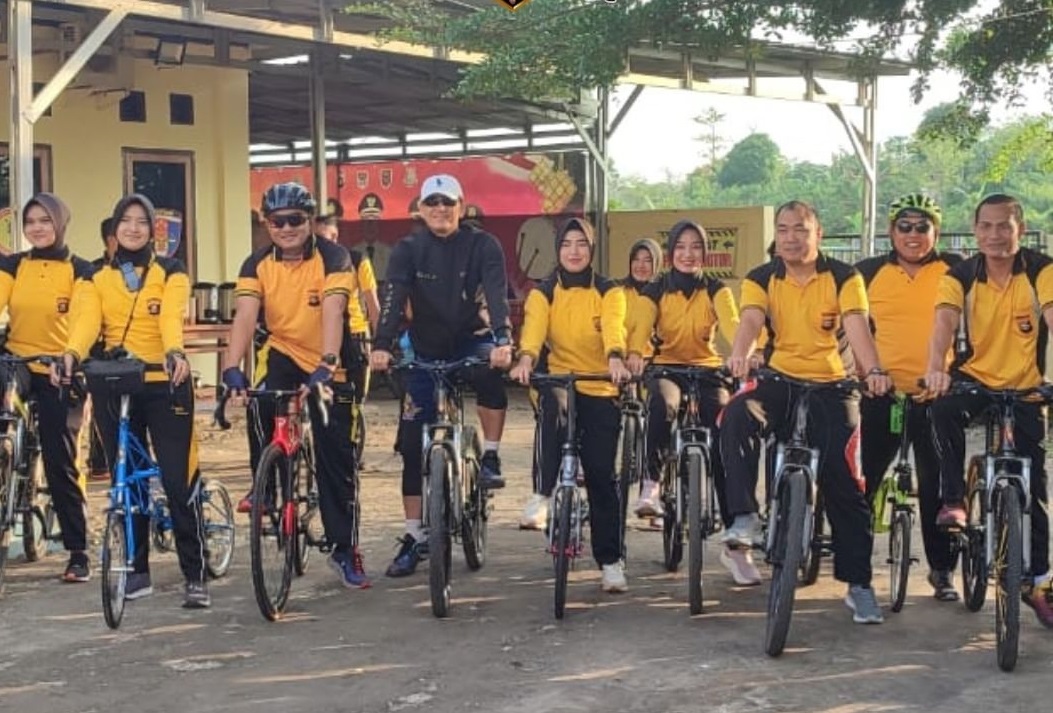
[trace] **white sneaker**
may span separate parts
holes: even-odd
[[[549,498],[540,494],[532,494],[525,507],[521,515],[519,522],[519,529],[526,530],[544,530],[547,524],[549,505]]]
[[[746,549],[723,547],[719,558],[721,563],[731,574],[736,585],[743,586],[753,586],[761,584],[762,578],[753,561],[751,550]]]
[[[761,543],[763,534],[761,518],[755,513],[736,516],[732,525],[723,534],[721,540],[723,544],[735,546],[748,547]]]
[[[602,578],[601,587],[604,592],[613,593],[624,593],[628,590],[627,581],[624,572],[624,566],[620,561],[612,564],[602,565]]]
[[[634,508],[634,511],[638,518],[657,517],[661,517],[664,513],[660,497],[659,486],[657,482],[648,480],[644,482],[642,488],[640,496]]]

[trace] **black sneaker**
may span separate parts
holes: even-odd
[[[420,552],[420,546],[413,536],[408,534],[399,540],[401,546],[393,561],[386,571],[386,577],[405,577],[413,574],[422,558]]]
[[[125,587],[125,600],[136,600],[151,595],[153,592],[150,574],[149,572],[137,573],[133,572],[128,574]]]
[[[88,557],[84,552],[71,553],[69,562],[62,576],[62,581],[68,583],[85,583],[90,581],[90,569]]]
[[[184,597],[183,608],[190,609],[202,609],[211,607],[211,600],[207,585],[203,582],[188,581],[185,586],[185,593]]]
[[[489,450],[482,455],[480,462],[480,486],[485,490],[500,489],[505,488],[505,482],[501,473],[501,461],[496,451]]]
[[[934,592],[934,596],[938,601],[951,602],[958,601],[959,596],[952,582],[952,572],[945,570],[930,570],[928,577],[928,581],[933,588]]]

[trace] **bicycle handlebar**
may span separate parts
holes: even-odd
[[[579,374],[572,373],[568,374],[531,374],[530,379],[531,386],[564,386],[568,387],[577,382],[587,381],[594,382],[600,382],[605,381],[612,384],[610,374],[605,373],[591,374]],[[634,377],[625,383],[633,383],[638,381],[638,377]]]
[[[394,371],[423,371],[435,376],[445,376],[460,370],[476,366],[489,365],[489,361],[474,356],[451,361],[433,361],[415,360],[394,364],[389,368]]]
[[[247,398],[259,400],[272,400],[279,403],[295,398],[303,398],[311,394],[309,390],[306,394],[304,388],[292,390],[266,389],[247,389],[244,393]],[[233,392],[228,388],[224,388],[213,412],[213,425],[217,426],[222,430],[229,430],[232,426],[225,414],[226,406]],[[323,385],[319,384],[315,393],[317,404],[321,415],[323,428],[328,427],[329,421],[329,411],[321,392]]]
[[[755,377],[760,381],[782,382],[792,386],[806,390],[832,390],[847,393],[864,392],[866,388],[866,383],[851,378],[847,378],[829,382],[807,380],[795,378],[767,368],[762,368],[751,372],[751,378]]]
[[[676,377],[703,382],[709,385],[731,388],[735,380],[724,367],[717,368],[685,365],[671,365],[649,364],[644,371],[645,375],[653,378]]]

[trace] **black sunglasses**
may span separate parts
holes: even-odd
[[[447,207],[452,207],[457,205],[457,201],[446,196],[435,195],[424,198],[423,205],[430,207],[436,207],[440,205]]]
[[[303,225],[308,221],[308,217],[303,215],[290,215],[288,216],[276,216],[268,218],[268,221],[273,228],[280,229],[287,226],[295,228]]]
[[[931,227],[930,223],[924,222],[917,223],[905,222],[898,222],[895,227],[898,232],[906,234],[913,232],[920,234],[924,234],[928,233]]]

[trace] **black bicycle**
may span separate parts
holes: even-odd
[[[664,455],[662,465],[661,494],[663,505],[663,549],[667,571],[677,571],[682,558],[685,532],[688,540],[688,597],[690,613],[696,615],[702,613],[703,601],[702,572],[705,540],[719,530],[721,523],[715,482],[712,473],[712,431],[702,424],[703,389],[716,387],[730,389],[730,379],[723,371],[694,366],[653,365],[647,368],[647,376],[654,379],[669,379],[681,386],[681,403],[672,425],[671,449]]]
[[[805,558],[812,548],[820,450],[809,445],[807,430],[812,395],[822,391],[846,394],[858,393],[863,385],[852,378],[831,382],[815,382],[796,379],[768,369],[763,369],[757,372],[758,380],[784,383],[796,391],[796,403],[788,440],[777,439],[772,461],[771,479],[767,486],[768,502],[766,542],[765,546],[766,560],[772,568],[764,649],[770,657],[782,654],[789,630],[799,573]]]
[[[1030,543],[1031,537],[1031,460],[1017,451],[1015,439],[1015,406],[1020,403],[1050,403],[1053,399],[1053,386],[1047,384],[1029,389],[990,389],[972,380],[953,382],[949,393],[984,396],[992,400],[985,412],[985,451],[969,458],[966,479],[966,497],[967,525],[962,531],[951,527],[956,548],[961,555],[964,603],[971,612],[979,611],[984,604],[989,579],[993,579],[995,587],[995,624],[997,664],[1004,671],[1012,671],[1018,659],[1021,592],[1025,583],[1031,581]]]
[[[425,426],[423,448],[425,469],[423,482],[424,522],[428,535],[429,581],[433,615],[442,618],[449,616],[451,588],[452,541],[460,540],[469,569],[476,572],[485,564],[491,492],[482,488],[479,480],[481,448],[476,428],[463,424],[463,381],[460,377],[468,369],[490,364],[474,356],[450,362],[413,361],[395,366],[395,370],[424,372],[433,379],[435,386],[436,420]]]
[[[633,380],[622,387],[619,399],[621,414],[621,434],[619,478],[620,523],[621,551],[623,561],[627,561],[627,538],[629,503],[632,493],[642,480],[646,462],[646,403],[641,397],[639,384]]]

